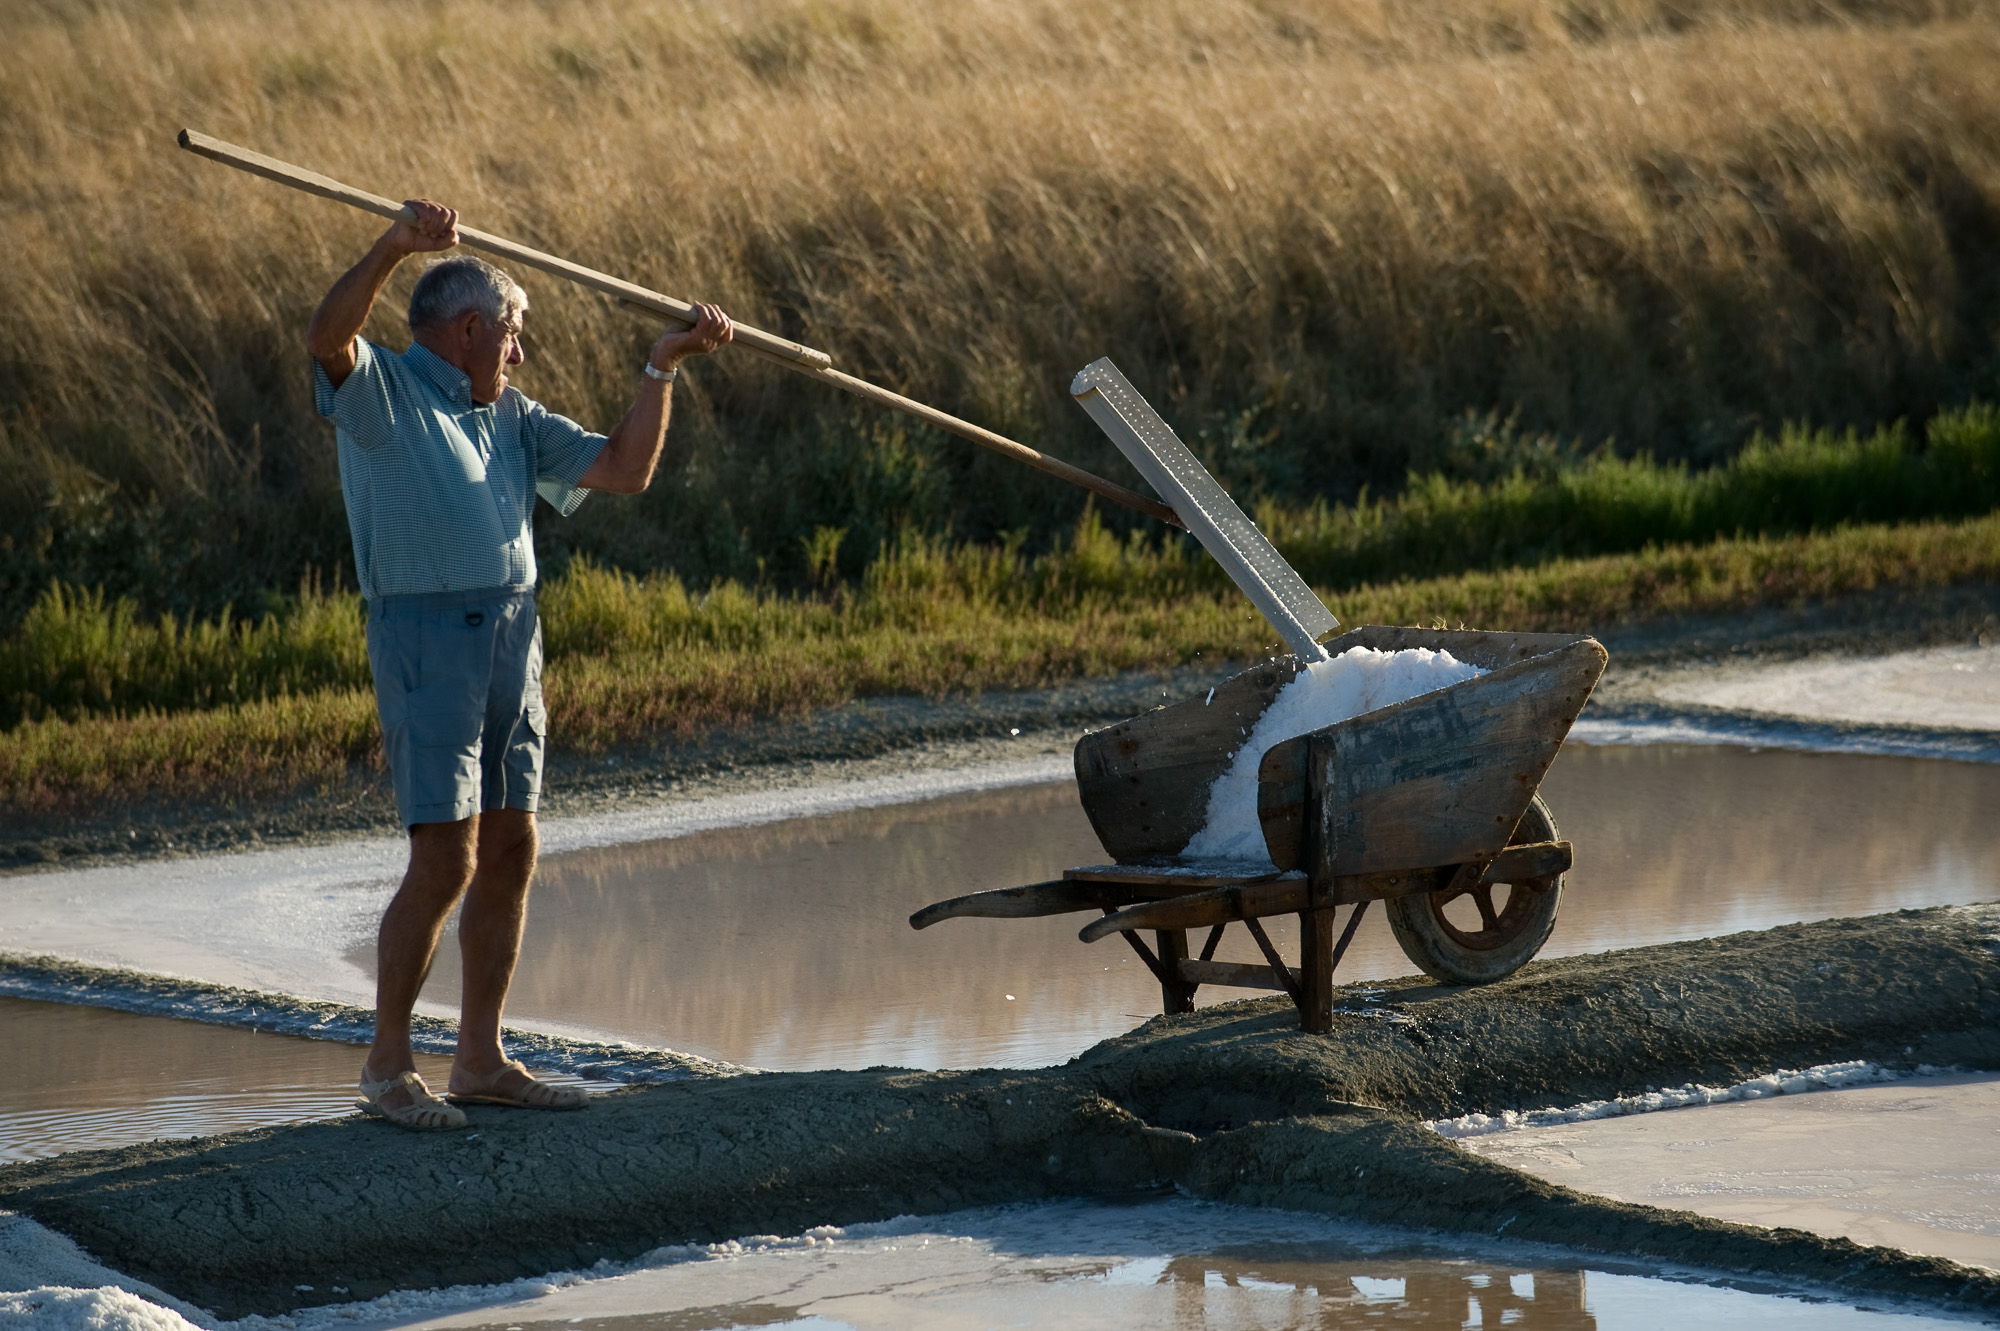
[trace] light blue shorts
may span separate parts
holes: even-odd
[[[533,812],[538,808],[547,722],[541,687],[542,644],[533,590],[492,588],[469,591],[382,597],[368,603],[367,641],[387,756],[403,825],[461,821],[483,810],[509,808]]]

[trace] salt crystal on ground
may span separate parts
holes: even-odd
[[[1282,741],[1487,673],[1484,669],[1461,662],[1447,652],[1421,648],[1384,652],[1357,646],[1329,660],[1310,663],[1280,692],[1260,718],[1226,772],[1211,785],[1205,825],[1181,852],[1184,859],[1229,862],[1272,869],[1257,813],[1257,772],[1265,752]]]
[[[1494,1115],[1476,1112],[1456,1118],[1430,1121],[1424,1124],[1441,1135],[1457,1139],[1519,1129],[1548,1127],[1665,1110],[1892,1082],[1911,1075],[1929,1076],[1952,1070],[1920,1064],[1913,1073],[1884,1067],[1869,1061],[1849,1061],[1796,1070],[1781,1070],[1723,1088],[1694,1084],[1566,1107],[1518,1111],[1505,1109]]]
[[[80,1289],[61,1287],[40,1287],[30,1290],[0,1294],[0,1329],[28,1331],[201,1331],[200,1327],[172,1310],[115,1287]]]

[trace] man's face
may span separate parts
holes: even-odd
[[[507,314],[497,323],[490,325],[475,315],[470,322],[465,350],[466,359],[461,366],[470,379],[470,395],[475,403],[489,404],[497,400],[507,386],[507,368],[523,363],[524,355],[519,341],[523,326],[523,314],[517,312]]]

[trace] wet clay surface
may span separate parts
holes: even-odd
[[[2000,1067],[2000,906],[1905,912],[1534,964],[1512,979],[1471,991],[1393,983],[1373,998],[1352,992],[1331,1036],[1304,1036],[1281,1001],[1232,1004],[1152,1022],[1061,1067],[1028,1072],[814,1072],[694,1081],[618,1093],[577,1116],[474,1110],[470,1131],[418,1136],[356,1119],[214,1139],[87,1153],[0,1168],[0,1203],[69,1234],[106,1263],[225,1315],[286,1310],[336,1287],[359,1299],[396,1287],[493,1281],[638,1254],[656,1246],[1062,1195],[1106,1194],[1175,1182],[1199,1198],[1334,1214],[1370,1222],[1489,1234],[2000,1311],[2000,1278],[1930,1258],[1584,1196],[1475,1155],[1421,1127],[1423,1117],[1544,1107],[1694,1081],[1729,1082],[1776,1068],[1863,1057],[1906,1068],[1921,1063]]]

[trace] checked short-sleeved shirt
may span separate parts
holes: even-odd
[[[532,537],[532,505],[538,491],[561,515],[569,516],[589,493],[577,485],[602,450],[607,438],[543,408],[509,385],[492,405],[474,404],[467,375],[418,344],[398,356],[357,338],[354,371],[335,389],[316,359],[313,364],[316,408],[337,426],[339,471],[352,534],[358,583],[366,598],[493,588],[531,589],[537,579]]]

